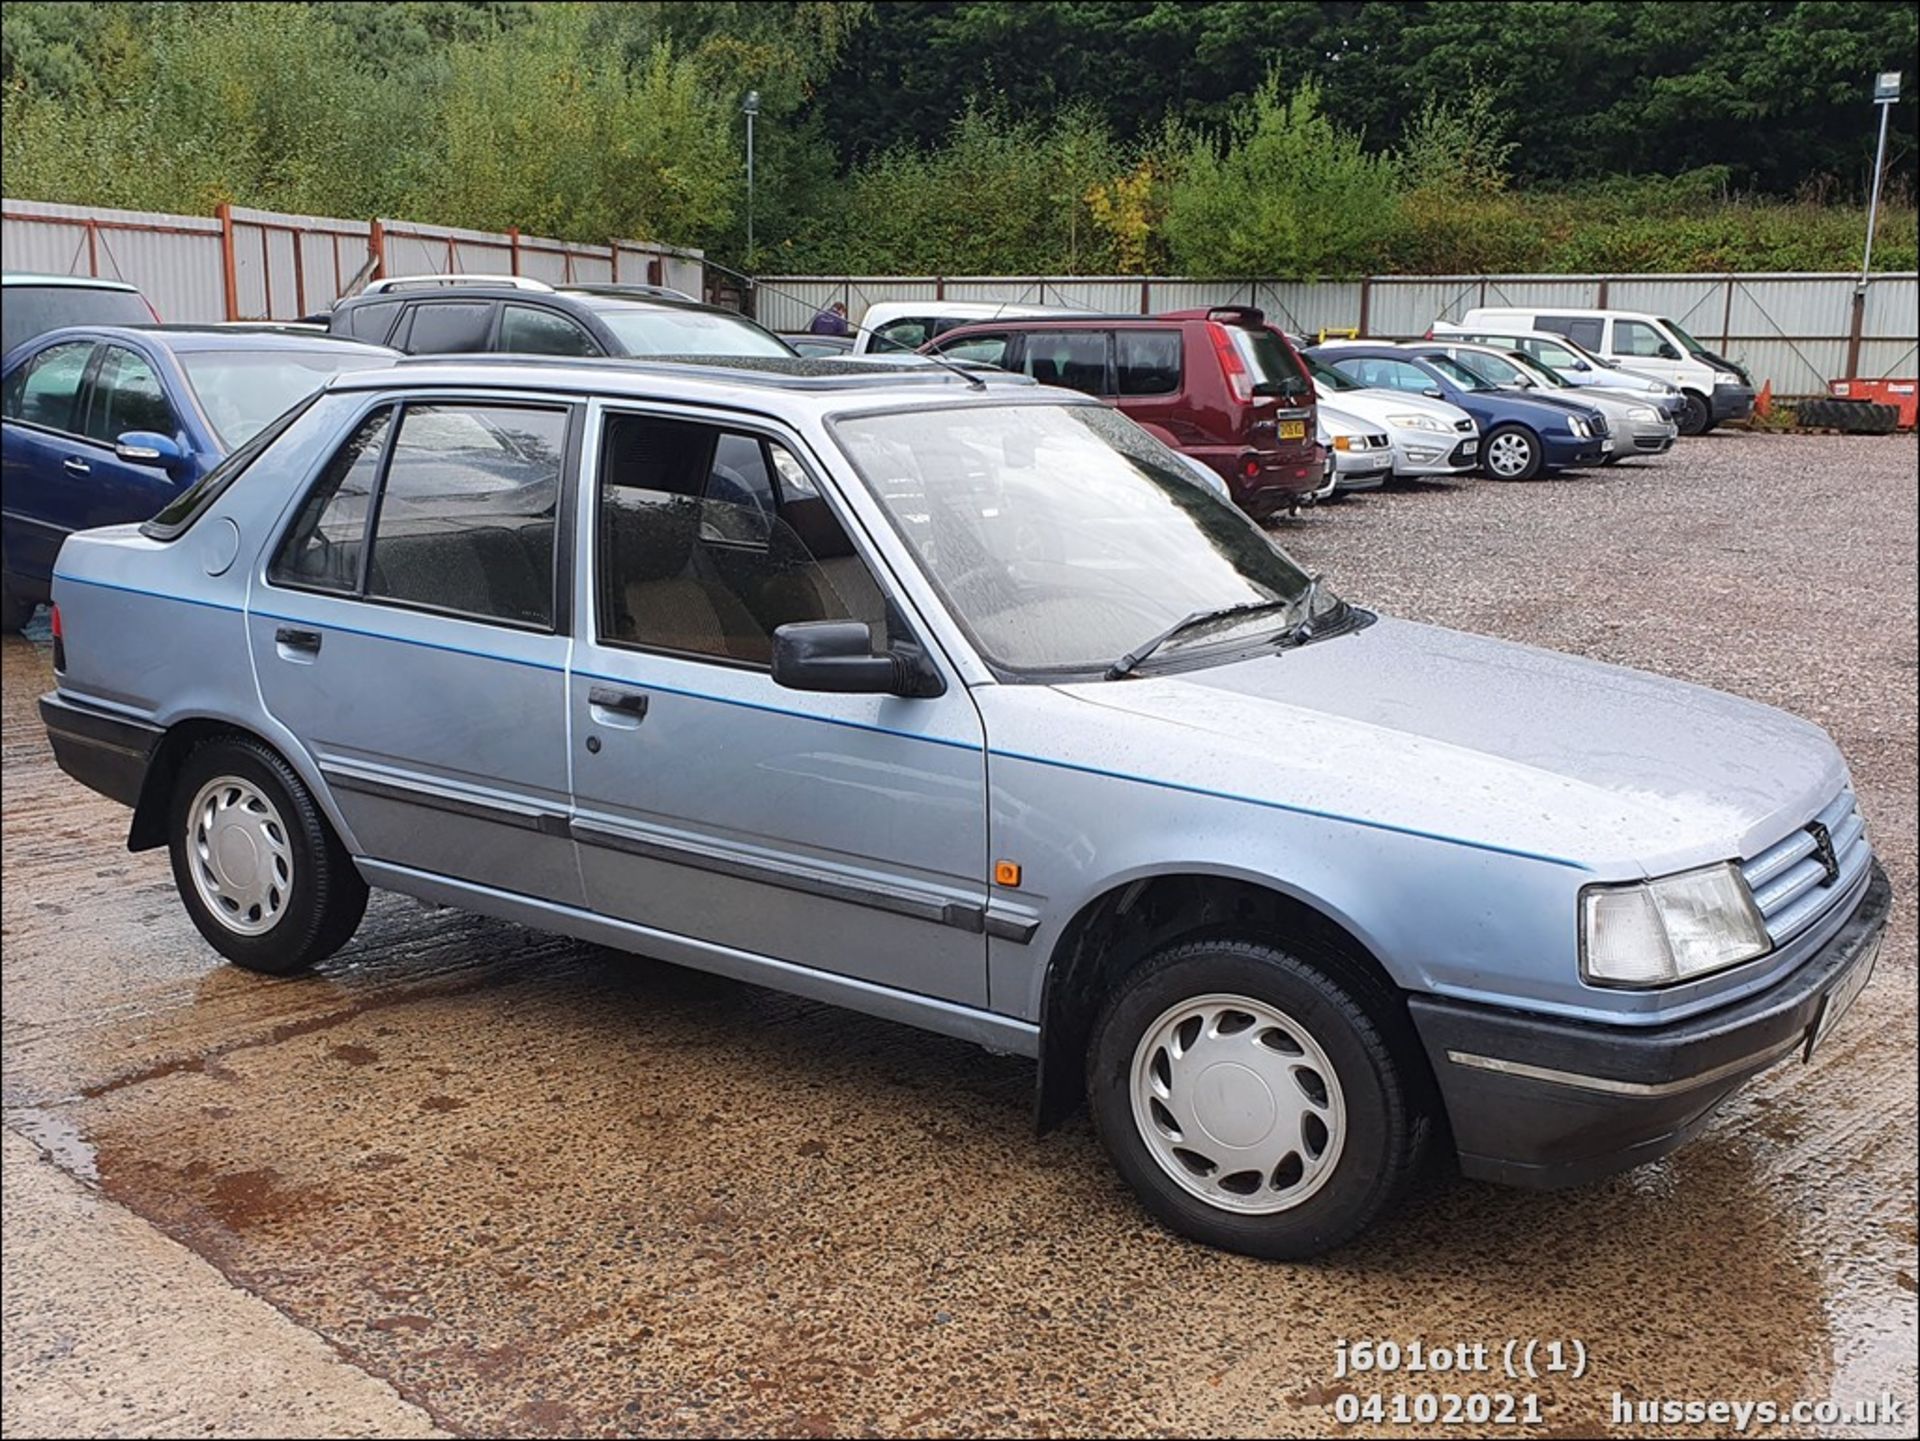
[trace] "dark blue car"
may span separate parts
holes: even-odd
[[[4,544],[3,629],[18,629],[48,595],[54,560],[68,533],[91,527],[147,519],[226,456],[340,371],[386,365],[396,357],[388,348],[338,339],[319,332],[237,327],[70,326],[33,337],[0,360],[0,430],[4,434],[0,495]]]
[[[1612,442],[1607,421],[1597,409],[1574,400],[1549,400],[1497,387],[1444,356],[1417,355],[1395,345],[1342,345],[1319,346],[1307,352],[1363,386],[1406,391],[1446,401],[1468,412],[1480,425],[1482,469],[1498,480],[1529,480],[1551,470],[1603,464]]]

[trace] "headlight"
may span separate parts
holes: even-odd
[[[1724,863],[1643,883],[1586,887],[1581,894],[1580,962],[1583,978],[1597,985],[1645,988],[1688,980],[1765,954],[1772,946],[1762,918],[1736,865]]]
[[[1441,432],[1449,430],[1446,424],[1433,416],[1425,414],[1404,414],[1386,416],[1388,424],[1399,427]]]
[[[1637,422],[1650,423],[1657,422],[1660,418],[1657,411],[1650,407],[1632,407],[1629,412],[1629,417]]]
[[[1576,438],[1589,438],[1591,433],[1587,423],[1583,418],[1571,415],[1568,419],[1568,425],[1571,432]]]

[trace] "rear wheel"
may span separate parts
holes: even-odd
[[[1499,480],[1523,481],[1534,479],[1543,469],[1544,455],[1540,440],[1524,426],[1509,424],[1496,427],[1488,436],[1483,447],[1483,466],[1487,473]]]
[[[1323,1253],[1349,1240],[1402,1198],[1423,1157],[1428,1128],[1379,1021],[1355,992],[1298,954],[1253,940],[1217,939],[1175,945],[1155,955],[1124,980],[1095,1025],[1088,1057],[1088,1091],[1096,1126],[1114,1164],[1155,1218],[1182,1235],[1225,1249],[1271,1259],[1299,1259]]]
[[[218,952],[239,966],[266,974],[287,975],[306,969],[349,940],[365,909],[368,888],[297,774],[270,748],[252,738],[235,736],[206,743],[190,754],[176,776],[170,824],[170,848],[175,884],[197,929]]]
[[[1684,391],[1683,395],[1684,409],[1679,420],[1679,430],[1682,435],[1692,436],[1702,434],[1711,429],[1713,424],[1710,407],[1704,396],[1692,391]]]

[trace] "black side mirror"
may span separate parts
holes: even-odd
[[[1659,354],[1662,358],[1670,360],[1677,360],[1681,358],[1680,353],[1670,343],[1661,342],[1659,349]]]
[[[909,631],[895,605],[888,601],[889,631],[896,636],[909,636],[876,655],[872,629],[864,622],[827,620],[789,623],[776,628],[772,640],[772,677],[777,684],[790,689],[832,693],[892,694],[904,697],[931,697],[944,693],[945,681]]]
[[[1444,392],[1438,387],[1426,387],[1419,392],[1423,395],[1436,400],[1444,399]]]

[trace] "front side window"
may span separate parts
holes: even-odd
[[[52,346],[17,368],[7,381],[4,399],[5,418],[60,431],[76,431],[75,407],[82,379],[96,346],[92,341],[76,341]]]
[[[1483,352],[1461,352],[1450,358],[1456,364],[1492,385],[1499,387],[1524,388],[1533,383],[1518,367],[1501,357]]]
[[[608,642],[759,666],[770,664],[772,633],[782,624],[819,620],[865,621],[880,639],[885,627],[885,598],[829,505],[785,446],[761,436],[696,422],[639,415],[613,415],[608,418],[599,471],[597,559],[599,639]]]
[[[1117,393],[1122,396],[1146,396],[1175,394],[1180,390],[1182,377],[1182,336],[1177,330],[1121,330],[1115,336],[1115,372]]]
[[[1040,383],[1065,387],[1094,395],[1108,394],[1106,368],[1109,333],[1104,331],[1029,331],[1024,348],[1023,371]]]
[[[437,403],[406,406],[401,417],[377,503],[367,583],[368,596],[484,619],[551,628],[554,615],[555,531],[568,412],[559,408]]]
[[[1615,325],[1615,353],[1637,357],[1660,358],[1663,348],[1671,348],[1656,328],[1643,322],[1630,320],[1616,320]]]
[[[535,307],[509,303],[503,309],[499,346],[500,351],[513,353],[588,356],[600,354],[600,348],[580,326],[558,313]]]
[[[1308,577],[1256,526],[1216,492],[1195,483],[1179,458],[1119,413],[1102,406],[1029,404],[912,411],[845,418],[831,423],[838,441],[981,653],[1002,669],[1030,673],[1098,673],[1185,618],[1227,607],[1247,607],[1166,641],[1166,654],[1247,638],[1255,625],[1270,633],[1306,595]]]
[[[148,431],[172,437],[179,429],[173,408],[150,361],[124,346],[105,345],[91,390],[84,434],[105,446],[112,446],[119,435],[132,431]]]

